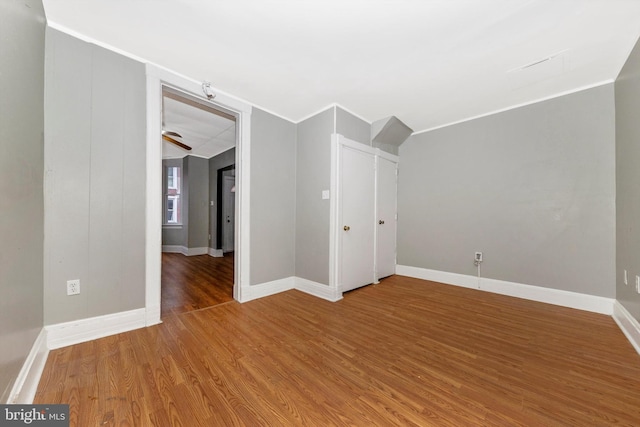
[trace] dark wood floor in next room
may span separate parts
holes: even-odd
[[[208,255],[186,256],[176,253],[162,253],[161,306],[162,319],[168,316],[213,306],[233,300],[234,262],[234,255],[232,251],[223,257],[212,257]]]
[[[457,287],[395,276],[346,294],[344,299],[333,304],[295,290],[241,304],[234,301],[213,307],[167,317],[162,324],[51,351],[36,396],[36,403],[70,403],[71,426],[394,426],[573,426],[640,425],[640,358],[611,317]]]

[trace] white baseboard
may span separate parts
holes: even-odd
[[[478,289],[478,278],[474,276],[446,272],[410,266],[398,265],[396,267],[396,274],[399,275],[442,283],[474,289]]]
[[[209,253],[210,248],[206,247],[199,247],[189,248],[184,246],[176,245],[162,245],[162,252],[169,253],[180,253],[186,256],[204,255]]]
[[[208,254],[213,257],[222,257],[224,256],[223,251],[222,249],[217,249],[209,248],[208,250]]]
[[[161,318],[161,305],[156,305],[154,306],[146,307],[145,316],[145,326],[151,326],[157,324],[162,323]]]
[[[256,299],[272,295],[293,289],[295,289],[332,302],[342,299],[342,293],[332,289],[328,286],[323,284],[294,276],[250,286],[247,292],[243,292],[243,298],[241,302],[247,302]]]
[[[146,326],[146,309],[137,309],[128,311],[51,325],[46,326],[47,336],[47,345],[49,349],[55,349],[112,335],[119,333],[141,328]]]
[[[204,255],[208,254],[209,247],[195,247],[193,248],[187,248],[186,254],[184,255],[189,256]]]
[[[42,328],[33,345],[20,371],[9,396],[8,404],[32,404],[37,390],[38,385],[48,357],[49,350],[47,346],[47,331]]]
[[[613,309],[613,318],[629,341],[638,353],[640,355],[640,324],[626,309],[619,301],[615,301]]]
[[[470,288],[546,303],[598,313],[612,315],[615,299],[555,289],[529,285],[499,280],[459,274],[408,266],[398,265],[396,269],[396,274],[448,284]]]
[[[294,289],[294,276],[276,280],[255,285],[249,286],[247,290],[243,290],[243,297],[241,302],[247,302],[256,299],[272,295],[289,290]]]
[[[298,277],[294,277],[294,281],[295,289],[332,302],[335,302],[342,299],[342,293],[326,285],[313,281]]]
[[[180,253],[184,255],[187,255],[187,249],[185,246],[175,245],[162,245],[162,252],[169,253]]]

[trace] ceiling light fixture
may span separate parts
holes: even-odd
[[[216,95],[211,87],[211,83],[206,81],[205,80],[202,84],[202,88],[203,92],[205,95],[209,100],[214,99]]]

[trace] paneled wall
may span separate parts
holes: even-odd
[[[0,403],[6,402],[20,370],[43,324],[43,186],[44,70],[45,30],[43,6],[41,0],[0,1],[0,195],[0,236],[3,246],[0,252],[0,357]]]
[[[45,103],[45,175],[44,320],[47,325],[144,307],[145,283],[145,153],[145,70],[144,65],[103,48],[84,42],[47,27]],[[66,296],[66,281],[70,279],[81,279],[81,294],[74,296]]]

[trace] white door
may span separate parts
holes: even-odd
[[[235,194],[232,190],[235,186],[235,176],[223,176],[222,200],[223,204],[222,209],[223,220],[222,233],[222,246],[223,252],[229,252],[234,251],[234,232],[235,210]]]
[[[338,224],[340,236],[338,275],[339,279],[339,289],[343,292],[375,282],[374,262],[375,258],[375,156],[370,154],[341,144],[340,153],[339,178],[339,220]]]
[[[376,275],[377,279],[389,276],[395,274],[396,260],[396,228],[397,221],[396,217],[397,209],[397,163],[382,157],[378,157],[378,162],[376,174],[377,213],[376,224],[377,230],[376,253]]]

